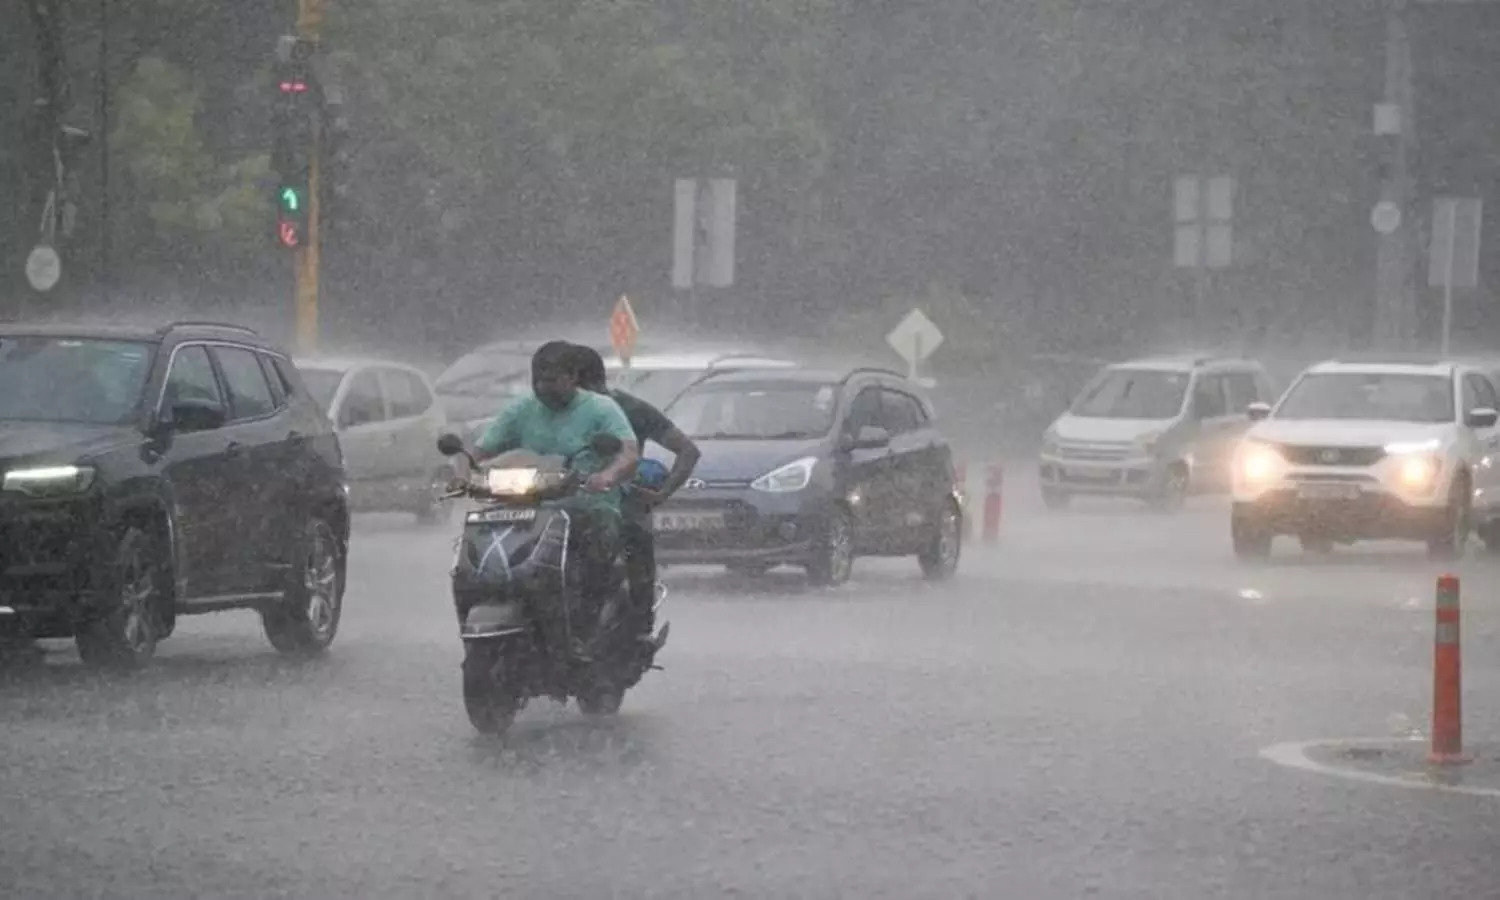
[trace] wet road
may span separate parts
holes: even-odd
[[[1500,877],[1500,801],[1367,785],[1276,767],[1256,755],[1272,742],[1391,733],[1404,716],[1420,726],[1428,711],[1433,567],[1411,546],[1308,559],[1289,546],[1268,566],[1240,567],[1229,554],[1223,505],[1205,500],[1172,517],[1107,504],[1045,514],[1015,478],[999,550],[970,547],[961,577],[944,587],[922,583],[912,562],[861,562],[854,583],[832,592],[808,591],[790,570],[751,580],[686,569],[670,571],[673,641],[616,721],[584,721],[573,708],[533,705],[502,745],[473,737],[458,702],[458,654],[444,582],[451,536],[380,517],[360,521],[344,627],[331,655],[313,666],[280,662],[247,614],[187,620],[148,673],[111,680],[82,671],[65,643],[46,662],[0,674],[0,864],[6,897],[834,897],[1385,898],[1494,896]],[[1500,563],[1464,562],[1468,733],[1500,737]]]

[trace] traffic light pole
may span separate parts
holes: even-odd
[[[297,345],[302,354],[311,354],[317,350],[319,324],[320,226],[319,182],[320,170],[321,117],[315,117],[312,125],[309,164],[307,208],[307,232],[305,244],[296,251],[296,287]],[[316,47],[319,41],[323,14],[323,0],[299,0],[296,30],[298,38]]]

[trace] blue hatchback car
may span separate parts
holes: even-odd
[[[665,412],[703,452],[693,478],[672,498],[653,512],[658,561],[667,564],[721,564],[738,573],[759,574],[784,563],[804,567],[813,583],[827,585],[846,582],[857,556],[916,556],[927,577],[941,580],[955,572],[962,544],[964,505],[950,446],[935,426],[933,409],[918,385],[896,372],[871,367],[837,371],[801,368],[745,370],[710,375],[684,391]]]

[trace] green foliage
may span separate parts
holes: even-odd
[[[270,203],[260,186],[269,174],[269,158],[261,153],[225,166],[207,150],[200,130],[201,98],[186,72],[155,56],[142,59],[119,89],[116,124],[110,140],[130,184],[130,199],[121,218],[130,225],[125,234],[134,244],[169,259],[208,250],[235,255],[263,246],[269,229]]]

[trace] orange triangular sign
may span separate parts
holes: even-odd
[[[615,306],[610,319],[610,338],[612,346],[622,361],[627,363],[633,354],[639,332],[639,325],[627,296],[623,294]]]

